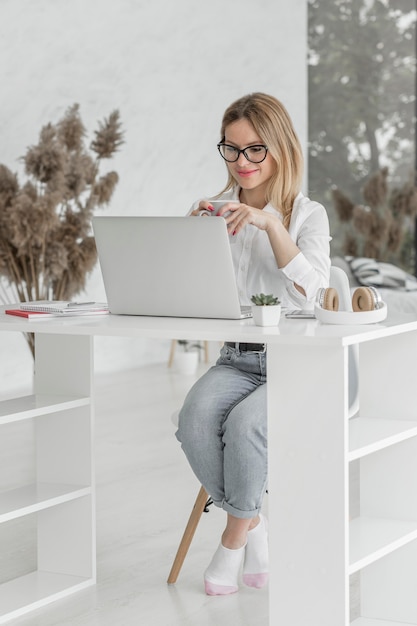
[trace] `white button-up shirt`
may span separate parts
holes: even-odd
[[[323,206],[300,193],[295,200],[289,227],[289,234],[301,251],[284,267],[278,268],[277,264],[267,233],[250,224],[236,235],[231,237],[231,248],[240,302],[243,306],[251,304],[251,296],[258,293],[272,294],[278,297],[283,307],[296,308],[313,308],[317,290],[322,287],[328,287],[330,266],[330,241],[328,216]],[[236,188],[222,195],[219,199],[238,200],[240,188]],[[273,214],[282,221],[282,215],[269,204],[263,210]],[[302,287],[306,293],[305,297],[295,288],[294,283]],[[193,204],[190,212],[198,207],[199,201]]]

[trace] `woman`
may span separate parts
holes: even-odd
[[[328,219],[324,208],[300,193],[303,163],[301,148],[290,118],[284,106],[273,97],[262,93],[253,93],[238,100],[229,106],[223,117],[218,148],[228,169],[228,182],[218,198],[230,200],[218,213],[225,218],[232,243],[231,247],[241,304],[250,304],[251,295],[261,292],[277,295],[283,306],[293,308],[312,308],[318,288],[328,286],[330,264]],[[260,589],[268,582],[267,522],[261,511],[267,480],[266,354],[263,344],[225,344],[216,365],[197,381],[188,394],[179,415],[179,427],[176,434],[195,474],[217,505],[225,510],[228,519],[220,543],[204,575],[206,593],[210,595],[224,595],[237,592],[240,567],[243,561],[243,583]],[[210,214],[214,207],[205,200],[195,204],[190,214],[194,216]]]

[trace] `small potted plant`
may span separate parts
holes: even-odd
[[[262,293],[258,294],[251,296],[253,320],[257,326],[275,326],[279,323],[281,312],[281,305],[279,299],[271,294],[266,295]]]
[[[178,345],[182,347],[182,350],[177,353],[175,357],[176,368],[181,374],[190,375],[194,374],[197,370],[199,359],[199,350],[201,349],[201,345],[197,342],[193,342],[186,340],[177,340]]]

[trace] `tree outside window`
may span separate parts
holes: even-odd
[[[360,205],[367,210],[364,189],[372,177],[384,180],[389,188],[414,187],[415,165],[415,70],[416,66],[415,51],[416,0],[400,0],[393,2],[378,0],[309,0],[309,196],[325,205],[328,211],[331,225],[333,255],[345,254],[343,221],[334,206],[334,189],[340,190],[353,206]],[[414,231],[414,220],[409,214],[407,229]],[[388,207],[390,200],[387,192],[385,200]],[[397,219],[395,214],[391,221],[395,223]]]

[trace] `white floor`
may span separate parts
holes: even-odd
[[[171,414],[180,404],[194,378],[178,375],[164,363],[128,371],[96,376],[97,545],[98,581],[96,586],[9,623],[14,626],[223,626],[265,626],[268,622],[268,589],[254,590],[243,586],[238,593],[227,597],[207,597],[203,590],[202,573],[217,546],[224,521],[224,513],[213,507],[203,517],[176,585],[168,586],[166,580],[179,541],[199,487],[174,436],[174,427],[170,420]],[[0,568],[3,580],[32,567],[35,561],[34,532],[29,519],[4,530],[0,538],[1,545]],[[0,486],[6,483],[13,464],[20,479],[31,470],[31,434],[28,425],[21,423],[19,428],[12,425],[4,442],[4,461],[0,467]]]

